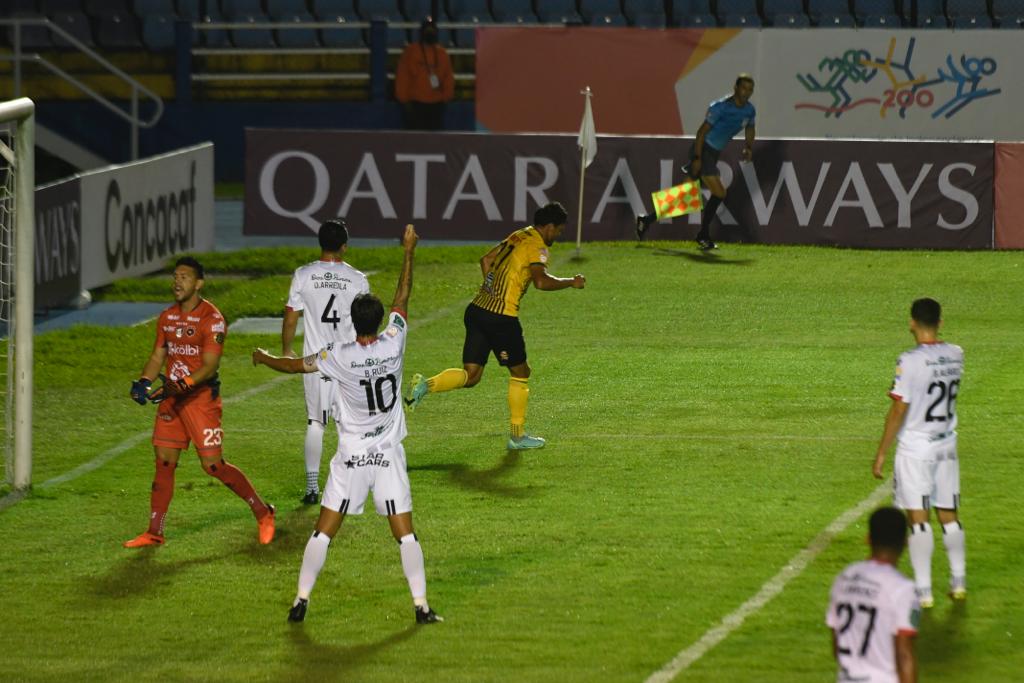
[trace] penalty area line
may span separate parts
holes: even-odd
[[[705,632],[701,638],[682,650],[659,670],[648,677],[644,683],[667,683],[684,671],[743,624],[746,618],[756,613],[782,591],[790,581],[799,576],[814,559],[841,533],[851,524],[883,501],[891,491],[891,484],[888,480],[881,484],[866,498],[841,514],[813,539],[809,545],[800,551],[774,576],[765,583],[756,594],[731,613],[724,617],[719,624]]]

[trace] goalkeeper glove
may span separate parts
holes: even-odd
[[[158,388],[148,394],[149,400],[153,403],[159,403],[167,398],[183,394],[191,390],[195,384],[194,380],[188,375],[177,380],[171,380],[164,378],[163,384]]]
[[[141,405],[146,405],[147,399],[147,395],[153,381],[145,377],[140,377],[137,381],[133,381],[131,386],[130,395],[133,400]]]

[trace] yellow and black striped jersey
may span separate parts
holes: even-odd
[[[548,248],[540,234],[534,227],[530,226],[513,233],[500,244],[495,257],[480,289],[473,301],[475,305],[494,313],[516,317],[519,310],[520,301],[525,294],[532,280],[530,270],[531,265],[536,264],[546,265],[549,257]]]

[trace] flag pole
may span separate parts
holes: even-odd
[[[578,205],[577,230],[576,243],[576,258],[579,258],[581,254],[581,241],[584,195],[584,186],[587,150],[586,146],[581,146],[580,149],[581,154]],[[585,96],[585,112],[589,107],[589,103],[592,93],[590,88],[587,85],[584,90],[579,92]]]

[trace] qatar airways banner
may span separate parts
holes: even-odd
[[[575,136],[394,133],[247,129],[245,235],[315,235],[322,220],[344,216],[354,237],[397,237],[405,224],[412,221],[425,239],[498,240],[531,221],[534,209],[551,200],[561,201],[568,210],[574,234],[580,166]],[[876,248],[993,248],[993,147],[992,143],[866,142],[819,140],[758,140],[752,164],[738,164],[739,145],[728,146],[718,166],[729,193],[714,237],[764,243],[810,244]],[[582,233],[585,240],[633,240],[634,216],[652,211],[650,192],[682,182],[681,165],[692,141],[679,138],[599,136],[597,157],[586,173]],[[693,239],[699,227],[699,214],[651,226],[651,239]]]
[[[911,29],[717,29],[553,28],[479,28],[476,43],[476,110],[480,128],[494,132],[569,132],[578,130],[583,105],[579,90],[588,85],[594,92],[593,106],[598,132],[621,134],[696,134],[711,101],[731,93],[738,72],[748,72],[754,76],[758,135],[770,137],[882,138],[1021,141],[1022,134],[1016,118],[1006,114],[1024,108],[1024,80],[1012,75],[1024,60],[1024,41],[1016,31],[992,30],[943,31]],[[543,106],[523,106],[523,102],[542,102]]]
[[[214,221],[213,144],[204,143],[196,146],[122,165],[113,166],[79,175],[67,182],[76,182],[80,188],[79,212],[81,229],[81,287],[88,289],[108,284],[118,279],[147,274],[161,269],[172,256],[186,252],[211,251],[214,245]]]

